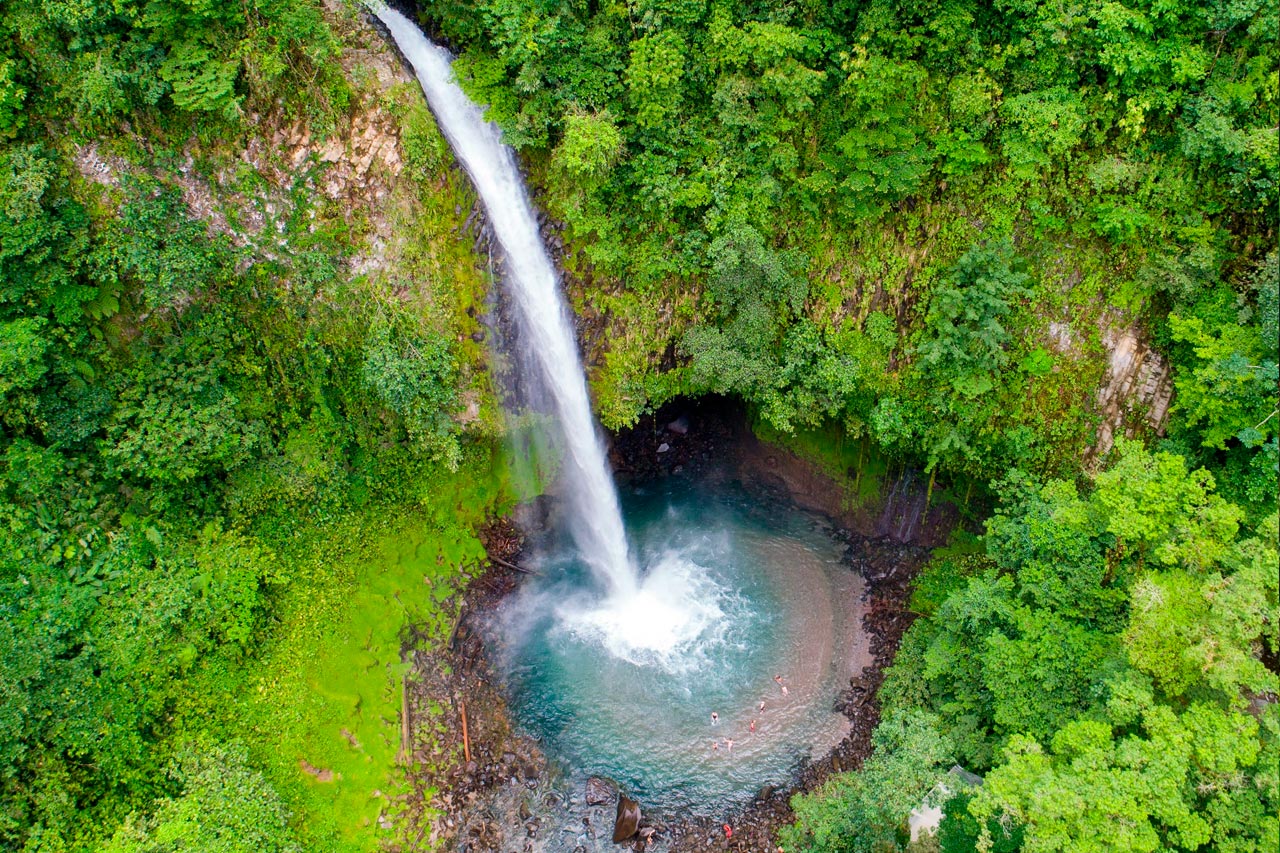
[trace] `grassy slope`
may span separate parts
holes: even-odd
[[[194,716],[206,708],[226,715],[226,736],[244,738],[276,788],[296,810],[297,823],[308,850],[374,850],[386,834],[378,830],[378,816],[395,810],[394,797],[403,791],[397,761],[401,747],[401,682],[408,670],[401,657],[409,626],[435,641],[447,634],[469,572],[484,556],[474,530],[487,514],[501,508],[511,491],[498,456],[477,450],[456,473],[434,477],[427,504],[354,513],[327,525],[304,526],[288,556],[297,577],[278,602],[278,626],[249,670],[212,689],[187,712]],[[302,768],[304,763],[333,775],[324,782]]]

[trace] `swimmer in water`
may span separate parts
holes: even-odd
[[[726,748],[728,752],[731,752],[734,742],[732,738],[725,738]]]
[[[713,711],[710,714],[711,724],[714,725],[718,724],[719,716],[717,712]]]
[[[749,731],[753,733],[756,731],[756,722],[753,718],[749,725]]]
[[[765,709],[765,701],[761,700],[759,704],[758,709],[758,713],[763,713]]]
[[[781,688],[783,695],[785,696],[789,694],[788,688],[783,684],[782,680],[782,676],[780,674],[774,676],[774,680]]]

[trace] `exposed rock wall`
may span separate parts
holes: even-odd
[[[1092,467],[1110,450],[1118,436],[1132,437],[1143,426],[1159,434],[1163,433],[1173,395],[1172,378],[1168,364],[1143,338],[1137,325],[1118,325],[1113,323],[1105,326],[1102,332],[1102,342],[1108,354],[1108,366],[1103,385],[1096,392],[1096,405],[1101,419],[1096,440],[1085,461],[1087,466]]]
[[[342,34],[347,45],[340,62],[356,90],[352,107],[322,131],[316,128],[326,123],[288,115],[279,107],[245,115],[246,134],[238,139],[203,142],[194,135],[181,146],[183,159],[176,168],[148,161],[153,141],[125,126],[118,142],[77,144],[72,161],[82,179],[114,191],[128,175],[148,174],[179,189],[191,217],[207,224],[210,233],[224,235],[236,246],[270,259],[287,250],[286,224],[296,211],[298,190],[313,202],[309,215],[314,217],[318,201],[334,202],[330,210],[355,225],[368,237],[362,253],[348,260],[353,272],[362,273],[377,265],[384,246],[394,238],[388,207],[404,166],[395,90],[403,85],[416,96],[416,83],[397,56],[369,26],[355,26]],[[143,154],[130,159],[113,152],[122,142]],[[341,29],[352,22],[336,22]]]

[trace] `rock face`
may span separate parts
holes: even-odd
[[[604,804],[612,800],[615,794],[614,786],[607,780],[600,777],[593,776],[588,779],[585,788],[585,798],[588,805],[599,805]]]
[[[1099,427],[1097,442],[1086,462],[1091,466],[1113,446],[1117,435],[1133,435],[1133,423],[1142,421],[1158,434],[1162,434],[1173,393],[1172,379],[1167,365],[1159,354],[1142,341],[1136,327],[1120,328],[1109,326],[1103,330],[1102,341],[1109,354],[1108,371],[1103,385],[1097,393],[1096,403],[1103,420]]]
[[[622,843],[633,837],[637,833],[641,814],[639,803],[623,795],[619,794],[616,819],[612,839],[614,843]]]
[[[290,116],[278,103],[247,114],[243,125],[251,130],[241,144],[236,138],[203,142],[193,136],[183,147],[184,158],[175,168],[132,163],[93,142],[74,147],[74,162],[83,179],[106,187],[117,188],[122,180],[146,171],[179,191],[191,218],[205,223],[210,235],[225,235],[236,247],[252,249],[256,257],[272,259],[289,253],[290,225],[300,210],[299,197],[308,199],[300,211],[311,217],[325,210],[324,201],[334,202],[327,215],[340,216],[358,232],[367,229],[365,250],[346,260],[356,275],[383,268],[396,254],[386,250],[400,238],[391,219],[396,188],[412,186],[410,176],[400,177],[405,167],[400,138],[403,98],[418,98],[416,82],[395,53],[370,26],[350,28],[348,23],[333,20],[343,40],[342,69],[353,84],[352,104],[326,119]],[[125,130],[147,151],[151,144],[135,131]],[[325,0],[335,10],[345,8],[343,0]]]

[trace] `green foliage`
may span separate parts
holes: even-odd
[[[1015,269],[1012,243],[1007,240],[973,247],[958,262],[942,285],[935,290],[926,318],[923,338],[917,347],[922,369],[929,375],[948,382],[963,397],[975,397],[993,389],[997,372],[1008,364],[1007,347],[1010,337],[1002,322],[1012,309],[1011,301],[1030,295],[1027,275]]]
[[[316,4],[274,0],[183,2],[164,0],[87,0],[78,3],[0,4],[0,22],[20,61],[0,64],[0,133],[15,125],[2,117],[26,96],[39,114],[51,118],[69,117],[84,125],[101,126],[135,111],[170,107],[193,114],[210,114],[225,122],[239,117],[246,96],[268,97],[288,89],[280,83],[314,82],[333,73],[322,64],[336,56],[339,47]]]
[[[490,513],[503,510],[514,495],[503,462],[491,448],[471,446],[455,473],[434,466],[396,496],[400,504],[373,504],[362,510],[339,512],[324,521],[290,527],[277,536],[279,565],[287,570],[289,585],[271,589],[271,616],[279,622],[273,630],[257,632],[259,647],[241,669],[206,668],[178,707],[184,719],[212,718],[249,745],[251,758],[296,816],[293,823],[301,847],[309,851],[373,852],[397,835],[376,830],[382,816],[395,820],[394,800],[408,788],[400,769],[402,680],[413,675],[403,656],[407,636],[428,645],[446,641],[457,614],[458,596],[484,551],[473,531]],[[322,783],[299,767],[300,757],[314,768],[332,771],[332,780]]]
[[[241,67],[238,59],[220,61],[212,50],[202,44],[187,42],[176,44],[158,70],[160,78],[171,86],[170,96],[177,107],[188,111],[220,113],[228,119],[238,115],[242,98],[236,96],[235,83]]]
[[[1022,850],[1267,849],[1278,830],[1276,820],[1262,815],[1275,810],[1275,709],[1268,706],[1258,718],[1247,712],[1247,698],[1276,692],[1280,679],[1264,664],[1264,650],[1277,648],[1276,515],[1271,515],[1249,536],[1239,537],[1240,511],[1216,494],[1208,471],[1188,471],[1184,459],[1120,440],[1110,467],[1097,475],[1087,493],[1065,480],[1036,486],[1017,476],[1002,484],[1006,503],[987,524],[987,569],[978,561],[963,571],[950,559],[931,564],[919,586],[941,604],[910,629],[880,695],[891,714],[921,707],[939,714],[938,730],[955,742],[958,757],[976,767],[993,767],[960,820],[944,819],[942,843],[947,850],[976,837],[978,849],[1007,849],[1006,829],[1017,828]]]
[[[101,451],[110,473],[178,484],[213,473],[230,472],[247,461],[262,432],[259,426],[242,420],[238,399],[230,392],[216,363],[173,360],[159,364],[143,362],[134,376],[141,381],[162,366],[164,378],[152,385],[138,380],[123,387]]]
[[[7,395],[15,391],[29,391],[35,387],[47,370],[43,357],[50,344],[41,333],[47,322],[41,317],[24,317],[4,323],[0,328],[0,394]]]
[[[735,223],[724,236],[717,239],[711,247],[716,262],[706,295],[710,311],[722,319],[719,327],[697,326],[688,333],[680,345],[689,358],[691,379],[697,389],[720,393],[745,393],[763,402],[765,417],[782,430],[789,430],[791,410],[783,392],[786,387],[779,373],[779,335],[805,298],[807,284],[793,272],[794,256],[768,248],[757,230],[743,223]]]
[[[1189,425],[1198,428],[1203,445],[1224,450],[1232,440],[1248,448],[1257,448],[1280,431],[1280,424],[1276,420],[1276,387],[1280,377],[1276,349],[1277,281],[1280,277],[1280,261],[1273,251],[1257,270],[1252,283],[1258,308],[1246,304],[1236,311],[1236,317],[1219,319],[1223,311],[1214,309],[1231,299],[1228,292],[1202,299],[1195,314],[1174,313],[1169,317],[1173,342],[1186,344],[1192,353],[1186,368],[1175,377],[1177,392],[1176,408],[1185,413]]]
[[[1149,574],[1134,586],[1130,623],[1124,637],[1133,665],[1150,675],[1164,694],[1177,697],[1211,690],[1229,704],[1244,693],[1260,694],[1276,688],[1277,677],[1257,658],[1257,644],[1264,641],[1272,649],[1280,649],[1279,627],[1274,615],[1280,603],[1276,566],[1280,561],[1276,548],[1278,518],[1274,513],[1259,526],[1259,536],[1236,543],[1221,557],[1222,569],[1174,570]]]
[[[88,220],[84,207],[68,196],[65,177],[51,150],[43,144],[15,145],[0,148],[0,277],[0,309],[7,320],[19,312],[34,317],[52,314],[61,324],[75,324],[82,316],[84,304],[95,297],[97,290],[80,277],[88,249]]]
[[[1213,475],[1203,469],[1188,472],[1184,459],[1167,453],[1148,454],[1132,441],[1117,441],[1115,463],[1096,477],[1097,488],[1092,497],[1096,505],[1093,514],[1116,540],[1115,548],[1122,553],[1133,549],[1140,561],[1152,556],[1157,563],[1203,570],[1220,561],[1236,534],[1241,516],[1239,509],[1215,494]]]
[[[25,123],[25,115],[20,107],[27,96],[26,90],[14,81],[15,65],[11,59],[0,59],[0,139],[13,136]]]
[[[223,241],[211,241],[200,223],[189,219],[179,192],[171,188],[151,188],[142,183],[121,208],[117,231],[107,237],[105,251],[113,254],[119,272],[137,282],[150,309],[167,308],[192,301],[202,289],[216,285],[225,274],[231,251]]]
[[[923,617],[907,636],[881,698],[889,710],[864,774],[837,777],[819,796],[799,798],[787,849],[888,849],[952,752],[990,775],[962,830],[967,838],[1023,826],[1025,849],[1274,849],[1277,807],[1275,710],[1245,713],[1250,698],[1275,692],[1276,613],[1276,253],[1269,254],[1280,196],[1274,8],[1258,1],[1171,10],[1129,0],[1070,10],[1041,2],[546,4],[520,0],[421,4],[461,52],[457,73],[519,147],[574,244],[565,259],[599,285],[582,296],[626,329],[610,340],[603,407],[621,421],[679,393],[733,392],[778,434],[847,434],[938,472],[1000,478],[1005,503],[988,525],[985,556],[936,561],[916,591]],[[322,136],[351,96],[321,4],[312,0],[0,0],[0,637],[0,846],[31,849],[366,849],[381,806],[368,796],[393,767],[401,629],[406,618],[442,631],[461,566],[479,554],[469,529],[500,492],[484,453],[455,421],[467,381],[466,296],[430,310],[342,274],[352,232],[321,205],[296,211],[270,252],[215,237],[191,215],[175,169],[213,170],[199,139],[234,148],[251,113],[297,120]],[[1177,389],[1164,453],[1122,442],[1088,489],[1073,481],[1103,366],[1094,329],[1130,313],[1149,319]],[[400,139],[408,172],[440,208],[471,202],[442,171],[450,155],[417,96],[403,112]],[[87,137],[128,166],[101,186],[83,179]],[[297,770],[301,753],[342,776],[324,788]],[[459,285],[434,253],[424,264],[440,292]],[[1035,483],[1012,469],[1066,478]],[[386,531],[386,555],[366,545]]]
[[[875,751],[858,772],[835,775],[813,794],[798,795],[791,800],[798,822],[780,831],[780,840],[785,849],[815,853],[840,853],[851,850],[899,850],[898,841],[910,810],[917,807],[945,776],[944,768],[951,760],[951,743],[937,731],[935,719],[926,714],[908,712],[886,718],[876,729],[873,739]]]
[[[1063,727],[1053,738],[1050,753],[1033,740],[1015,736],[1009,746],[1005,764],[990,773],[969,808],[985,827],[979,850],[989,838],[992,820],[1004,816],[1025,827],[1024,851],[1099,849],[1134,851],[1217,849],[1265,849],[1276,842],[1280,824],[1274,814],[1275,788],[1246,782],[1261,760],[1258,721],[1248,715],[1197,703],[1180,712],[1164,706],[1152,706],[1150,696],[1127,696],[1108,705],[1106,720],[1082,719]],[[1136,717],[1126,704],[1134,700],[1144,710]],[[1240,819],[1259,821],[1241,833]]]
[[[401,333],[386,325],[377,325],[365,345],[362,374],[364,382],[388,407],[402,418],[411,440],[425,448],[435,457],[444,458],[456,467],[459,450],[453,431],[452,414],[457,405],[456,366],[448,345],[441,337]]]
[[[572,113],[566,116],[564,135],[553,155],[553,164],[565,174],[568,180],[598,184],[604,180],[620,157],[623,145],[623,136],[607,112],[598,114]]]
[[[451,302],[440,306],[429,327],[420,309],[345,273],[345,257],[357,248],[300,187],[290,200],[296,219],[270,228],[269,249],[241,229],[235,243],[192,215],[190,187],[209,187],[216,207],[237,191],[211,178],[236,181],[242,109],[293,110],[294,95],[263,105],[286,87],[320,103],[342,93],[326,63],[337,46],[315,3],[1,3],[0,25],[7,37],[0,98],[25,96],[23,119],[0,126],[0,651],[0,848],[21,850],[298,850],[295,828],[313,849],[369,849],[373,825],[345,827],[342,842],[309,833],[325,812],[300,794],[295,756],[284,771],[265,762],[266,744],[241,716],[290,592],[312,600],[332,576],[304,572],[294,547],[327,520],[366,506],[371,520],[407,503],[460,519],[449,535],[460,544],[496,493],[484,451],[467,457],[454,417],[462,377],[453,342]],[[383,590],[376,603],[380,647],[398,652],[407,596]],[[394,753],[360,757],[360,807],[394,770]],[[460,495],[435,482],[441,464],[467,462],[473,490]],[[440,583],[413,617],[438,631],[448,583]],[[445,580],[475,553],[456,548],[430,570]],[[207,146],[187,112],[211,113],[205,120],[229,138]],[[94,156],[112,162],[100,185],[79,175]],[[361,547],[371,522],[344,530],[351,547]],[[73,136],[96,127],[96,148],[81,147]],[[298,708],[315,702],[305,685],[293,697]],[[109,132],[125,118],[140,131]],[[242,734],[249,751],[226,743]],[[418,154],[431,146],[423,126]],[[432,221],[421,239],[437,241]]]
[[[1172,14],[1129,0],[1065,16],[1042,3],[761,5],[721,2],[688,6],[542,5],[525,0],[424,3],[424,16],[463,49],[460,72],[548,188],[548,207],[565,221],[596,282],[606,283],[615,326],[646,330],[612,346],[600,383],[602,410],[635,413],[675,395],[731,386],[771,423],[786,429],[826,418],[873,434],[882,447],[945,474],[998,477],[1011,467],[1066,475],[1091,442],[1092,402],[1079,389],[1102,380],[1095,329],[1111,311],[1163,313],[1165,297],[1192,307],[1201,293],[1235,279],[1269,237],[1280,196],[1274,129],[1280,114],[1269,47],[1278,27],[1273,12],[1258,2]],[[772,311],[778,329],[712,303],[668,313],[692,292],[709,293],[721,275],[717,243],[746,226],[773,252],[793,254],[795,275],[809,278],[809,298],[794,312]],[[874,310],[893,315],[899,340],[923,344],[930,362],[895,347],[874,384],[828,352]],[[1010,235],[1021,257],[991,259],[1028,278],[986,307],[957,298],[956,266],[993,235]],[[1265,461],[1236,453],[1230,487],[1233,499],[1266,492]],[[1213,354],[1209,361],[1229,385],[1245,375]],[[1070,343],[1051,341],[1047,324],[1074,325]],[[1206,402],[1205,410],[1184,409],[1189,418],[1222,419]],[[1036,281],[1034,305],[1016,290]],[[940,329],[949,315],[960,337]]]
[[[963,177],[992,161],[992,153],[984,142],[994,122],[1001,92],[999,87],[986,70],[979,68],[974,73],[957,75],[948,83],[946,103],[950,127],[937,138],[936,149],[941,159],[941,173],[951,177]]]
[[[447,143],[426,104],[411,92],[407,97],[410,101],[402,120],[401,145],[406,163],[421,178],[436,174],[449,162],[451,157]]]
[[[1047,90],[1027,93],[1005,100],[1000,110],[1007,123],[1008,129],[1002,136],[1003,149],[1011,171],[1016,177],[1026,180],[1033,179],[1047,171],[1056,163],[1067,159],[1071,151],[1080,141],[1086,127],[1084,107],[1079,96],[1060,86]]]
[[[938,840],[942,853],[970,853],[978,848],[979,840],[985,838],[992,853],[1018,853],[1023,847],[1023,828],[1017,825],[1007,827],[995,818],[988,819],[984,828],[980,829],[978,822],[968,810],[974,796],[969,791],[961,791],[946,802],[943,817],[939,825]]]
[[[933,155],[926,143],[919,109],[928,72],[918,62],[901,62],[869,54],[860,46],[855,46],[840,67],[845,76],[836,95],[841,108],[836,124],[841,130],[830,152],[822,158],[825,169],[806,180],[815,191],[833,187],[842,211],[853,221],[882,213],[887,205],[915,192],[932,166]]]
[[[679,33],[669,30],[642,37],[633,44],[626,76],[629,98],[636,123],[643,128],[650,128],[665,124],[668,118],[679,113],[683,70],[688,47]]]
[[[296,853],[301,850],[290,831],[288,810],[268,782],[249,766],[246,753],[242,746],[189,743],[180,748],[166,773],[180,788],[180,794],[159,800],[149,816],[129,818],[107,843],[97,849],[102,853],[161,853],[165,851],[207,851],[211,853]]]

